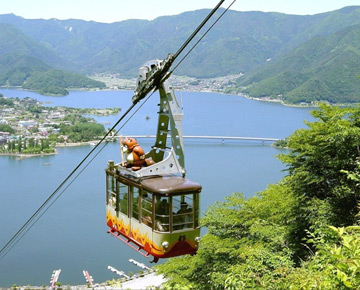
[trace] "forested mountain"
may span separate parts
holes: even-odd
[[[40,59],[45,62],[54,66],[61,66],[64,64],[68,64],[70,63],[60,56],[57,53],[50,49],[46,48],[46,46],[28,36],[18,29],[12,25],[0,23],[0,54],[3,58],[0,64],[1,66],[8,65],[7,61],[9,58],[5,56],[12,55],[27,56]]]
[[[71,62],[60,56],[39,42],[32,39],[16,28],[12,25],[0,23],[0,85],[11,86],[18,86],[40,92],[41,94],[63,95],[68,93],[66,88],[91,88],[95,87],[102,88],[106,86],[104,84],[90,79],[82,75],[74,73],[70,73],[64,70],[56,69],[52,67],[65,68],[72,68]]]
[[[32,74],[36,72],[44,72],[50,69],[50,66],[46,64],[37,58],[30,56],[21,54],[13,53],[6,54],[0,55],[0,85],[17,86],[22,86],[28,77]]]
[[[360,101],[360,80],[358,77],[360,74],[360,25],[354,25],[332,35],[315,37],[305,43],[288,54],[266,65],[238,80],[238,86],[248,86],[241,90],[254,97],[263,97],[268,96],[274,98],[282,98],[289,103],[294,103],[314,101],[327,101],[331,103],[339,103],[343,102],[350,103]]]
[[[6,23],[8,28],[17,29],[18,36],[0,36],[0,48],[10,39],[9,47],[13,46],[8,52],[19,54],[19,51],[27,51],[25,41],[31,44],[32,49],[24,54],[37,58],[47,65],[90,75],[96,73],[117,73],[124,77],[136,77],[138,67],[148,60],[157,58],[162,59],[170,52],[175,52],[210,11],[206,9],[170,16],[164,16],[151,21],[143,20],[128,20],[109,24],[78,20],[36,19],[25,19],[12,14],[0,15],[0,23]],[[287,55],[297,57],[293,50],[305,43],[318,45],[313,39],[334,35],[347,28],[360,23],[360,6],[353,6],[330,12],[314,15],[300,16],[275,13],[228,11],[177,69],[174,74],[203,78],[215,77],[243,73],[247,74],[278,59]],[[219,10],[217,16],[224,11]],[[291,62],[297,61],[291,58]]]
[[[55,19],[45,20],[35,20],[25,19],[12,15],[0,15],[0,23],[7,23],[15,26],[32,39],[44,45],[58,55],[72,63],[72,67],[88,73],[99,72],[113,72],[133,76],[144,62],[150,59],[166,57],[167,53],[176,51],[209,12],[205,9],[172,16],[160,17],[152,21],[140,20],[128,20],[109,24],[78,20],[59,20]],[[315,36],[332,34],[354,24],[360,24],[360,7],[348,7],[343,9],[331,12],[309,16],[288,15],[279,13],[245,12],[229,11],[214,27],[187,59],[178,70],[176,74],[200,77],[211,77],[250,71],[255,67],[265,64],[267,59],[282,55]]]

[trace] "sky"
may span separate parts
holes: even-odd
[[[62,20],[73,18],[73,19],[92,20],[98,22],[111,23],[131,19],[143,19],[152,20],[160,16],[179,14],[186,11],[191,11],[206,8],[211,9],[216,6],[219,0],[0,0],[0,14],[6,14],[11,13],[29,19],[37,19],[41,18],[46,19],[56,18]],[[252,11],[277,12],[289,14],[306,15],[311,15],[336,10],[346,6],[360,6],[360,0],[237,0],[231,8],[232,10],[243,11]],[[223,3],[222,7],[227,8],[234,0],[227,0]]]

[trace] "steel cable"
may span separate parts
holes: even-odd
[[[60,184],[44,202],[13,236],[0,250],[0,262],[24,236],[50,208],[67,189],[82,173],[101,152],[109,142],[106,139],[116,128],[120,123],[131,111],[135,107],[137,103],[133,103],[112,127],[78,164],[72,171]],[[185,48],[211,17],[217,10],[225,0],[221,0],[218,4],[209,14],[192,34],[176,53],[174,59],[178,57]],[[207,30],[179,62],[171,72],[173,72],[205,36],[236,1],[234,0]],[[60,190],[71,178],[103,142],[104,142],[103,146],[97,152],[68,184],[57,196],[56,195]],[[151,97],[155,91],[155,89],[126,121],[116,132],[117,134]],[[53,199],[56,196],[54,200]]]

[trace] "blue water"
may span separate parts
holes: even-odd
[[[144,258],[110,235],[106,234],[105,215],[105,183],[104,170],[108,160],[119,161],[119,145],[111,142],[100,153],[21,240],[16,245],[0,263],[0,287],[7,287],[13,285],[48,285],[53,269],[63,269],[59,280],[64,284],[86,284],[81,271],[88,270],[97,282],[119,277],[106,269],[110,265],[120,270],[136,272],[140,269],[127,261],[131,258],[149,265],[149,259]],[[266,188],[268,184],[277,182],[284,174],[284,166],[274,156],[287,151],[252,141],[233,142],[201,141],[185,140],[185,146],[187,177],[202,184],[201,209],[203,213],[208,206],[235,192],[242,192],[247,198]],[[303,120],[312,120],[308,109],[288,107],[279,104],[254,101],[242,97],[208,93],[177,92],[177,96],[182,99],[184,110],[183,129],[184,135],[217,135],[284,138],[297,129],[305,127]],[[87,146],[60,148],[57,155],[31,158],[20,160],[7,156],[0,156],[0,179],[1,183],[0,200],[0,247],[5,244],[44,201],[59,185],[93,147]],[[1,89],[0,93],[6,96],[23,98],[27,96],[35,98],[52,106],[56,105],[85,108],[90,107],[98,108],[119,107],[125,110],[130,106],[132,91],[110,91],[82,92],[74,91],[64,97],[46,97],[31,92]],[[154,134],[157,122],[157,96],[154,95],[121,130],[123,135]],[[110,127],[121,116],[121,112],[116,116],[95,118],[100,122],[111,122],[104,127]],[[141,144],[146,150],[152,145],[150,141],[142,140]]]

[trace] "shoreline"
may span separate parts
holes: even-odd
[[[79,146],[86,146],[88,145],[93,146],[97,144],[100,140],[92,140],[94,141],[78,142],[61,143],[56,144],[54,147],[57,148],[76,147]]]
[[[251,97],[245,94],[240,92],[226,93],[224,89],[218,89],[220,88],[209,85],[209,82],[215,81],[220,84],[225,84],[229,81],[236,79],[242,76],[242,74],[238,75],[230,75],[222,77],[212,78],[201,80],[199,84],[194,86],[189,83],[198,79],[190,77],[182,76],[172,76],[172,85],[175,90],[192,92],[209,93],[215,93],[227,95],[233,95],[247,98],[247,99],[264,102],[274,103],[278,103],[285,106],[303,108],[312,107],[316,108],[319,105],[311,103],[291,104],[286,103],[280,98],[276,99],[268,97]],[[106,88],[101,90],[112,91],[133,91],[135,88],[135,79],[109,78],[109,76],[104,76],[94,75],[89,77],[95,80],[104,82],[106,84]]]
[[[215,93],[227,95],[233,95],[243,97],[247,99],[256,101],[272,103],[278,103],[282,105],[290,107],[303,108],[316,108],[319,106],[316,104],[309,103],[295,104],[289,104],[280,99],[273,99],[269,97],[265,97],[261,98],[257,97],[251,97],[243,93],[228,93],[214,89],[209,88],[205,89],[198,89],[194,88],[192,89],[188,87],[186,88],[175,88],[178,85],[174,85],[174,88],[175,90],[191,92],[210,93]],[[121,86],[122,85],[117,86],[122,88],[117,88],[113,84],[112,86],[108,86],[102,89],[94,88],[88,88],[90,89],[82,88],[67,88],[68,92],[73,91],[134,91],[134,87],[129,85]],[[0,86],[0,88],[7,89],[12,89],[32,92],[40,94],[38,92],[27,89],[23,89],[22,87],[16,87]],[[351,104],[331,104],[337,106],[348,106],[357,105],[357,103]],[[61,96],[59,95],[44,95],[47,96]],[[96,80],[98,78],[92,78]]]
[[[282,105],[290,107],[303,108],[317,108],[320,101],[314,103],[310,103],[290,104],[285,102],[281,99],[276,99],[268,97],[251,97],[248,95],[240,92],[236,93],[227,93],[218,89],[206,88],[207,89],[202,88],[202,89],[194,87],[189,87],[180,82],[180,84],[176,83],[182,77],[176,76],[175,84],[173,86],[175,90],[192,92],[209,93],[215,93],[227,95],[233,95],[248,98],[246,99],[257,101],[272,103],[278,103]],[[112,78],[112,83],[107,83],[109,82],[100,77],[94,76],[88,77],[95,80],[100,80],[106,84],[106,87],[102,89],[96,88],[68,88],[65,90],[72,91],[132,91],[136,88],[132,84],[134,80],[132,79],[121,79],[113,80]],[[0,86],[1,89],[12,89],[32,92],[40,94],[35,91],[16,86]],[[355,106],[360,103],[331,103],[331,105],[336,106]],[[235,76],[228,76],[230,79]],[[47,95],[50,96],[60,96],[58,95]],[[219,77],[220,80],[224,77]]]
[[[37,157],[42,156],[40,157],[47,156],[55,155],[60,154],[56,151],[56,149],[54,153],[45,153],[33,154],[15,153],[0,153],[0,156],[5,156],[16,157],[17,160],[21,160],[33,157]]]
[[[28,154],[20,153],[0,153],[0,156],[5,156],[16,157],[17,160],[21,160],[33,157],[41,157],[55,155],[59,154],[59,152],[55,149],[58,148],[74,147],[83,146],[94,146],[95,143],[95,145],[101,140],[96,140],[92,141],[82,142],[64,143],[60,143],[55,146],[54,145],[55,151],[56,152],[50,153]]]

